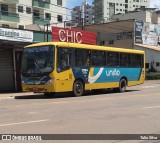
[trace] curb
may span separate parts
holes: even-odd
[[[15,98],[15,96],[12,96],[8,97],[0,97],[0,100],[13,99]]]
[[[1,94],[0,92],[0,100],[13,99],[15,99],[16,96],[21,96],[34,95],[34,93],[32,92],[22,92],[18,93],[3,93]]]

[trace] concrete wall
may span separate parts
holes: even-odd
[[[151,17],[152,13],[148,11],[138,11],[140,12],[135,12],[123,14],[115,15],[112,16],[111,19],[126,20],[131,18],[134,19],[139,20],[145,22],[149,22],[150,24],[151,20]]]

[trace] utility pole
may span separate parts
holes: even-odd
[[[45,33],[45,26],[47,25],[44,25],[44,43],[46,40],[45,35],[46,31]]]
[[[81,29],[84,30],[84,18],[82,16],[82,11],[80,11],[80,19]]]
[[[47,43],[48,41],[48,28],[49,24],[47,24]]]
[[[66,22],[68,21],[64,21],[64,28],[66,28]]]
[[[48,26],[51,24],[45,24],[44,27],[44,42],[46,42],[46,33],[47,35],[47,43],[49,40],[48,36],[49,38],[48,31]],[[46,28],[45,28],[47,25],[47,30],[45,31]]]
[[[85,27],[84,22],[84,18],[82,18],[82,30],[84,30],[84,25]]]

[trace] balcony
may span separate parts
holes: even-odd
[[[18,23],[19,21],[19,14],[11,12],[5,11],[0,11],[0,20],[3,21],[15,22]]]
[[[39,7],[49,9],[50,7],[50,0],[33,0],[32,3],[33,3],[33,7]]]
[[[41,26],[43,26],[47,24],[49,24],[49,20],[43,19],[45,18],[38,17],[34,17],[33,20],[33,24],[37,24]]]
[[[19,0],[2,0],[3,2],[14,3],[19,3]]]

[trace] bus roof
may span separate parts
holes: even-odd
[[[53,45],[61,47],[76,48],[85,49],[83,48],[87,49],[100,50],[110,51],[119,52],[131,53],[144,54],[145,52],[141,50],[130,49],[122,48],[113,47],[103,46],[94,45],[80,44],[76,43],[60,42],[39,42],[41,43],[32,44],[24,47],[27,48],[39,46],[49,45]]]

